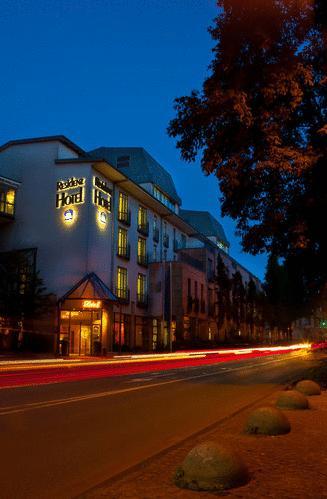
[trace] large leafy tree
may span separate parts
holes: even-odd
[[[327,279],[326,238],[321,218],[327,211],[327,174],[326,161],[327,121],[326,34],[323,13],[325,9],[322,0],[315,4],[310,0],[219,0],[218,5],[220,11],[210,31],[215,44],[209,77],[205,80],[201,91],[194,91],[188,96],[177,98],[175,102],[176,116],[170,123],[168,133],[177,139],[177,145],[184,160],[193,161],[199,153],[204,173],[217,175],[222,196],[222,214],[230,216],[237,221],[237,227],[245,250],[254,253],[266,251],[286,260],[289,267],[298,269],[297,274],[302,292],[301,302],[309,301]]]

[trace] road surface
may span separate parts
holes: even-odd
[[[0,475],[1,499],[39,498],[50,499],[73,498],[99,483],[252,403],[269,394],[279,386],[305,374],[305,370],[313,366],[315,361],[312,355],[307,353],[294,353],[278,357],[265,357],[205,366],[200,366],[127,375],[118,377],[98,378],[79,381],[4,389],[0,390],[0,427],[1,449]]]

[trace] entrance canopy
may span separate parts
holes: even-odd
[[[114,302],[118,301],[117,297],[113,293],[94,272],[93,272],[86,275],[72,288],[64,295],[59,299],[60,304],[66,300],[83,300],[100,301]]]

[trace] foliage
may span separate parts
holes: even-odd
[[[52,303],[51,299],[51,295],[47,294],[40,275],[30,265],[24,252],[12,252],[6,260],[6,263],[1,265],[0,294],[0,313],[5,316],[17,320],[33,318],[37,315],[41,315],[49,311]]]
[[[245,250],[254,254],[263,251],[286,259],[290,274],[294,278],[294,268],[301,293],[300,302],[309,301],[327,280],[326,240],[320,215],[327,212],[327,171],[326,167],[327,121],[327,58],[326,15],[326,8],[323,1],[314,3],[310,0],[252,0],[248,2],[241,0],[219,0],[218,5],[221,10],[210,31],[215,44],[209,77],[204,81],[202,90],[175,100],[176,117],[171,121],[168,130],[169,134],[177,139],[177,145],[184,160],[193,161],[199,153],[204,173],[217,175],[222,196],[222,214],[234,217]]]

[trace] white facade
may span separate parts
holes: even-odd
[[[117,286],[117,267],[127,268],[129,299],[120,304],[111,303],[105,349],[111,349],[113,342],[115,314],[119,314],[119,324],[124,321],[123,315],[132,317],[130,328],[133,336],[137,327],[136,317],[148,317],[158,321],[162,315],[162,303],[153,302],[148,307],[138,306],[137,293],[138,274],[144,275],[148,289],[150,273],[149,265],[138,265],[138,238],[145,238],[148,262],[177,261],[180,247],[195,248],[203,246],[203,241],[194,235],[195,229],[178,216],[179,205],[175,203],[172,210],[153,196],[153,184],[138,185],[106,161],[89,159],[79,148],[64,137],[51,137],[24,141],[14,141],[0,148],[0,190],[2,178],[11,179],[16,187],[15,216],[0,225],[0,252],[37,248],[37,268],[48,291],[54,294],[58,301],[87,274],[94,273],[115,295]],[[130,248],[130,258],[122,258],[117,255],[119,227],[127,231]],[[120,192],[128,196],[128,209],[131,213],[130,225],[119,222],[118,217]],[[147,211],[148,235],[141,234],[138,229],[138,212],[140,205]],[[154,220],[159,230],[159,241],[154,241]],[[125,326],[119,325],[119,335]],[[227,261],[232,265],[231,260],[226,256]],[[59,323],[53,327],[58,330]],[[216,260],[212,263],[215,269]]]

